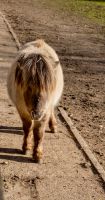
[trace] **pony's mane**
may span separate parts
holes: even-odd
[[[17,83],[23,85],[23,70],[25,70],[27,74],[27,83],[24,83],[28,85],[30,81],[36,86],[34,87],[39,87],[40,90],[43,90],[48,91],[52,89],[53,89],[54,83],[54,76],[53,69],[45,60],[41,55],[38,55],[34,53],[30,53],[32,54],[26,55],[24,54],[19,56],[17,63],[16,71],[15,75],[15,79]]]

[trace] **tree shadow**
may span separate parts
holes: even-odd
[[[15,154],[23,154],[22,150],[21,149],[17,149],[5,148],[0,148],[0,153],[4,153]]]
[[[9,160],[17,162],[28,163],[35,163],[34,159],[33,161],[30,154],[30,157],[24,155],[22,151],[23,150],[18,149],[4,148],[0,148],[0,159],[3,159],[8,161]],[[11,155],[12,154],[21,154],[19,155]],[[10,155],[8,155],[9,153]]]
[[[20,156],[16,155],[17,156],[6,155],[2,154],[1,156],[0,154],[0,159],[7,160],[9,160],[17,162],[26,163],[35,163],[34,159],[33,161],[32,158],[23,156],[21,155],[22,156],[18,155]]]
[[[0,150],[0,158],[1,160],[5,160],[8,161],[8,160],[17,162],[28,163],[36,163],[34,162],[36,161],[32,160],[32,156],[31,154],[29,155],[30,157],[26,156],[28,155],[24,155],[21,149],[16,149],[14,148],[10,149],[12,148],[7,148],[1,147]],[[0,126],[0,131],[1,133],[5,133],[14,134],[23,135],[23,131],[22,127],[18,127],[4,126]],[[12,155],[12,154],[16,154],[17,155]],[[50,131],[46,131],[49,132],[50,134]]]
[[[4,126],[0,126],[0,132],[5,133],[14,134],[23,135],[23,129],[20,127],[12,127]]]

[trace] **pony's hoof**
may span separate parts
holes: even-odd
[[[26,150],[25,155],[28,155],[26,156],[32,155],[31,150],[27,149],[29,150]]]
[[[36,156],[37,157],[33,157],[33,161],[38,164],[42,164],[43,163],[42,159]]]
[[[23,149],[22,152],[24,155],[30,155],[31,154],[31,150],[29,149]]]
[[[22,150],[23,154],[25,155],[29,155],[32,150],[32,146],[24,147],[23,145]]]
[[[26,149],[22,149],[22,152],[25,156],[26,152]]]
[[[42,162],[42,153],[43,155],[42,151],[37,151],[39,152],[34,152],[33,155],[33,159],[35,163],[37,163],[41,164]]]
[[[52,127],[51,130],[52,133],[57,133],[57,127]]]

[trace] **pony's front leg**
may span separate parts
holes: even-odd
[[[32,139],[33,135],[32,124],[31,120],[27,120],[26,119],[22,120],[23,122],[23,124],[24,136],[22,149],[24,154],[26,154],[28,151],[29,150],[33,149],[32,148]]]
[[[35,127],[33,131],[34,137],[34,145],[33,154],[33,158],[37,163],[40,162],[41,158],[42,160],[43,150],[43,144],[42,146],[44,131],[45,133],[45,128],[43,124],[38,125],[40,126]]]
[[[49,127],[52,133],[56,133],[57,131],[57,121],[54,113],[54,109],[52,109],[49,121]]]
[[[40,124],[35,125],[34,130],[33,128],[34,142],[33,157],[33,158],[35,161],[35,162],[39,163],[41,161],[43,154],[43,138],[45,131],[46,126],[48,122],[49,116],[50,115],[46,115],[39,123]]]

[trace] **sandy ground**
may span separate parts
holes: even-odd
[[[36,1],[32,4],[33,1],[16,1],[12,0],[10,1],[4,0],[3,2],[0,0],[0,7],[4,12],[15,31],[21,43],[39,38],[43,38],[56,49],[60,57],[63,68],[65,80],[65,84],[64,93],[60,105],[65,108],[82,135],[84,137],[102,165],[105,169],[105,107],[105,99],[104,95],[105,91],[105,63],[103,60],[105,53],[105,43],[104,39],[103,28],[88,22],[84,19],[78,18],[75,16],[68,17],[65,13],[55,12],[44,5],[40,4]],[[6,83],[6,76],[8,65],[7,63],[7,68],[2,65],[1,68],[1,103],[5,104],[1,108],[1,117],[0,121],[1,125],[1,154],[1,160],[9,160],[3,163],[2,173],[4,177],[3,181],[5,186],[5,194],[7,199],[14,199],[14,196],[11,197],[11,191],[17,194],[17,199],[39,199],[53,199],[58,200],[57,196],[62,195],[60,199],[64,199],[99,200],[104,200],[104,192],[96,181],[97,177],[93,173],[89,167],[84,168],[84,157],[77,150],[73,142],[68,136],[67,130],[63,130],[62,125],[59,128],[59,132],[57,136],[60,140],[56,140],[54,135],[46,134],[46,145],[45,163],[38,167],[27,158],[22,159],[21,150],[22,134],[20,122],[16,113],[16,112],[7,99],[7,95],[5,91]],[[97,62],[92,58],[99,58]],[[55,189],[60,192],[56,195]],[[52,155],[49,150],[51,147]],[[63,133],[64,133],[67,133],[66,137]],[[12,145],[14,149],[10,149]],[[60,134],[62,129],[63,134]],[[65,145],[62,144],[64,140]],[[24,195],[21,195],[22,191]]]
[[[18,200],[16,199],[25,200],[59,200],[57,199],[66,200],[104,200],[105,195],[103,186],[101,180],[92,168],[88,160],[86,160],[80,149],[76,145],[70,133],[65,127],[63,123],[58,118],[58,132],[55,134],[51,134],[48,128],[44,138],[44,155],[42,164],[36,164],[32,161],[31,154],[27,156],[22,155],[22,150],[21,150],[23,138],[23,134],[21,122],[18,115],[16,110],[12,104],[8,97],[6,86],[6,82],[8,70],[11,62],[16,52],[16,48],[15,44],[12,39],[10,34],[4,30],[0,19],[0,29],[2,25],[2,33],[0,33],[0,45],[2,42],[0,53],[0,58],[2,58],[2,61],[0,61],[0,111],[1,115],[0,120],[0,165],[2,181],[2,188],[3,192],[4,200]],[[0,195],[0,200],[2,200],[1,197]]]

